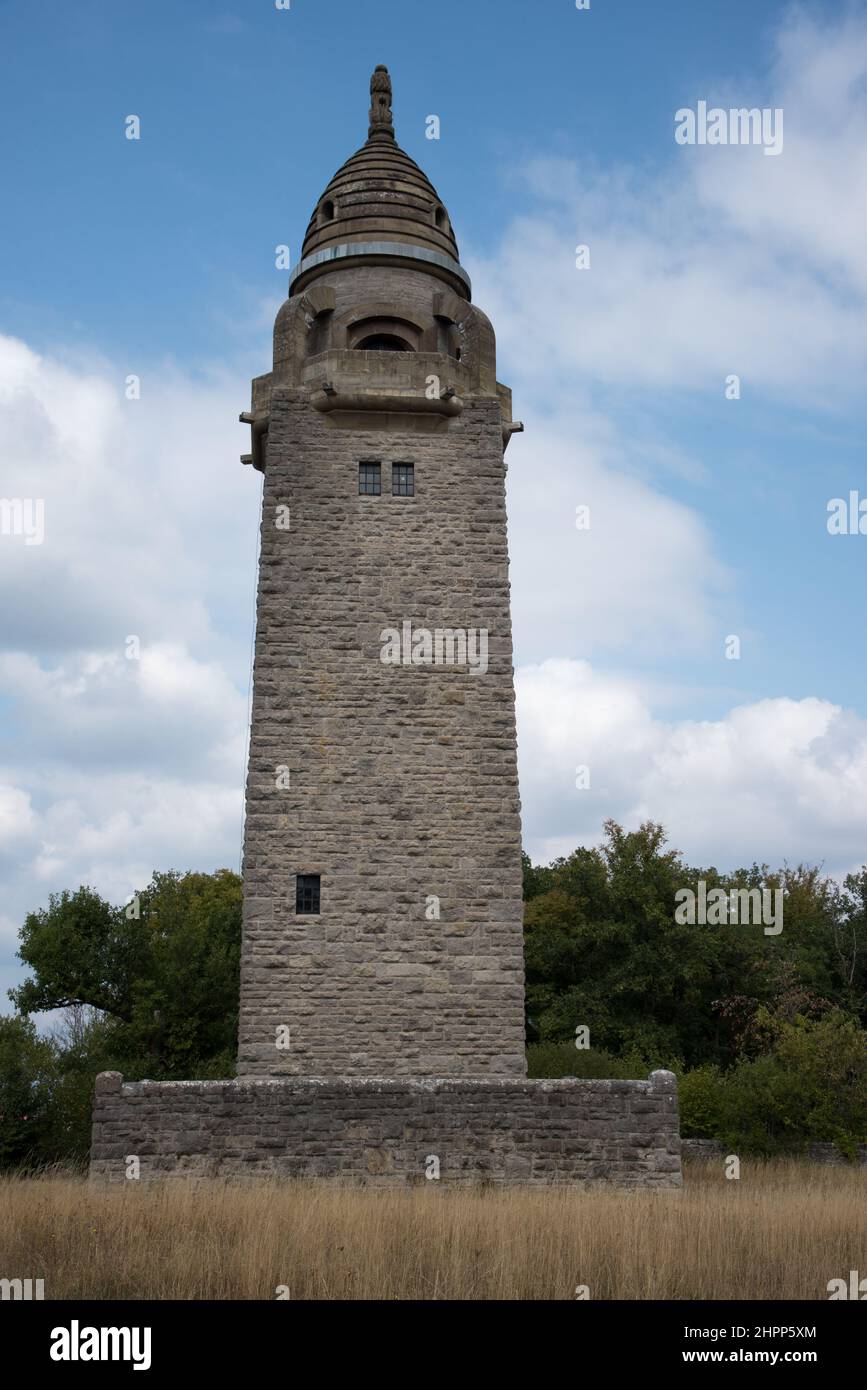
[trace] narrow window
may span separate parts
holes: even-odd
[[[298,874],[296,880],[296,915],[311,915],[320,913],[320,875]]]
[[[414,465],[410,463],[394,463],[393,467],[392,484],[392,493],[396,496],[414,496]]]
[[[377,462],[363,462],[359,464],[358,489],[360,495],[381,495],[381,464]]]

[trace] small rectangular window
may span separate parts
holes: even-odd
[[[320,913],[320,884],[321,880],[319,875],[299,874],[296,878],[296,915],[311,915]]]
[[[414,465],[410,463],[394,463],[393,467],[392,484],[392,493],[396,496],[414,496]]]
[[[363,462],[359,464],[358,489],[360,495],[381,495],[381,464],[377,462]]]

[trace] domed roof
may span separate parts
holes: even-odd
[[[395,141],[391,108],[391,82],[386,68],[379,66],[371,78],[371,105],[368,140],[335,174],[319,199],[305,234],[300,264],[291,272],[290,293],[298,292],[310,280],[337,259],[394,260],[419,264],[442,277],[469,298],[469,279],[460,265],[458,249],[449,215],[431,182],[414,161]]]

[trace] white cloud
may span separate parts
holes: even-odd
[[[687,652],[718,636],[717,614],[721,597],[731,588],[734,576],[717,554],[713,536],[699,515],[634,472],[634,445],[595,433],[593,413],[575,404],[570,413],[545,420],[528,418],[528,432],[510,445],[508,478],[513,618],[516,648],[523,662],[548,656],[589,656],[597,651],[629,653],[630,659],[674,651]],[[589,507],[589,526],[576,527],[577,507]]]
[[[215,777],[236,772],[241,763],[246,700],[218,663],[197,661],[177,643],[143,646],[139,660],[129,660],[119,652],[70,654],[60,666],[46,668],[31,657],[17,653],[0,657],[0,689],[17,704],[16,754],[30,766],[33,785],[40,783],[39,764],[49,758],[56,769],[66,765],[111,768],[124,765]]]
[[[721,719],[710,721],[665,721],[653,716],[651,697],[641,685],[618,674],[596,671],[586,662],[550,660],[517,672],[521,785],[524,821],[533,854],[542,861],[600,839],[602,821],[609,816],[631,827],[644,820],[661,821],[692,863],[725,867],[754,861],[825,862],[828,872],[846,873],[867,858],[867,722],[825,700],[773,698],[735,707]],[[590,789],[575,788],[577,766],[590,768]]]
[[[28,656],[0,657],[0,688],[16,711],[16,741],[5,749],[5,766],[0,769],[0,866],[5,886],[5,907],[20,915],[42,904],[50,892],[87,883],[117,902],[148,881],[153,869],[237,867],[243,811],[246,696],[237,690],[217,663],[196,662],[184,649],[168,645],[143,651],[140,662],[129,662],[116,654],[71,655],[61,667],[45,669]]]
[[[754,240],[760,240],[777,254],[789,253],[819,277],[831,279],[838,289],[854,288],[862,298],[867,292],[867,242],[864,235],[867,205],[867,22],[853,13],[832,26],[800,10],[779,30],[775,59],[769,78],[775,104],[785,112],[785,148],[781,158],[756,160],[736,158],[740,151],[725,151],[720,162],[704,159],[696,166],[696,181],[705,206],[718,210],[726,225]],[[779,166],[762,171],[760,164]]]
[[[0,854],[8,846],[12,846],[24,839],[31,833],[35,820],[29,797],[24,791],[14,786],[5,785],[0,781]]]
[[[122,371],[101,360],[64,362],[37,354],[18,340],[0,337],[0,447],[4,456],[3,495],[45,498],[45,541],[26,548],[19,536],[0,537],[4,592],[0,687],[5,716],[0,737],[0,868],[4,884],[4,947],[9,951],[25,911],[43,905],[49,892],[87,882],[117,902],[148,881],[153,869],[237,867],[242,821],[250,626],[254,610],[253,544],[258,522],[260,480],[238,462],[245,432],[232,424],[249,391],[247,381],[224,372],[197,377],[166,366],[142,372],[140,401],[124,400]],[[126,638],[140,638],[140,660],[128,660]]]
[[[65,363],[36,354],[18,340],[0,336],[0,452],[3,459],[3,496],[44,499],[45,541],[28,547],[21,537],[4,536],[0,548],[4,587],[4,648],[32,652],[122,650],[126,635],[135,634],[147,642],[213,643],[211,608],[218,600],[229,617],[250,614],[252,603],[252,552],[257,514],[257,485],[238,461],[245,442],[243,427],[232,425],[250,390],[241,376],[221,371],[203,379],[167,366],[142,372],[140,401],[124,399],[125,370],[101,360]]]
[[[38,825],[38,845],[34,836],[34,855],[28,866],[32,895],[38,902],[55,884],[70,887],[87,882],[115,902],[145,885],[154,869],[214,867],[237,867],[242,806],[242,787],[142,777],[133,770],[128,775],[115,774],[91,789],[83,777],[76,780],[64,797],[51,803]]]
[[[672,112],[672,155],[664,173],[634,168],[601,171],[590,163],[542,156],[517,174],[536,207],[510,223],[493,257],[472,259],[474,291],[497,327],[500,346],[539,400],[562,399],[564,379],[576,386],[603,383],[650,391],[696,389],[722,400],[725,376],[738,373],[749,390],[793,391],[816,406],[860,392],[867,360],[867,242],[867,22],[853,18],[834,27],[801,14],[780,29],[768,78],[759,89],[730,86],[684,93],[683,104],[782,106],[786,144],[780,156],[767,159],[759,146],[676,147]],[[591,269],[576,270],[574,247],[590,245]]]

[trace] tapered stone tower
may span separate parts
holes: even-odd
[[[369,139],[335,176],[317,205],[275,329],[273,372],[253,382],[251,464],[265,473],[244,868],[244,912],[238,1078],[230,1080],[125,1082],[117,1071],[96,1078],[90,1176],[123,1184],[133,1155],[139,1176],[335,1178],[391,1186],[422,1182],[561,1183],[611,1181],[625,1186],[678,1187],[681,1181],[676,1082],[666,1071],[644,1080],[528,1080],[524,1060],[521,862],[503,455],[512,431],[510,392],[496,382],[494,332],[471,298],[448,214],[428,180],[394,141],[389,74],[378,67],[372,81]]]
[[[426,176],[394,140],[389,73],[380,66],[372,76],[368,142],[335,174],[315,208],[275,329],[273,371],[253,382],[251,464],[265,473],[244,859],[244,930],[238,1076],[307,1076],[524,1076],[521,854],[503,453],[513,430],[510,391],[496,381],[494,330],[471,299],[449,214]]]

